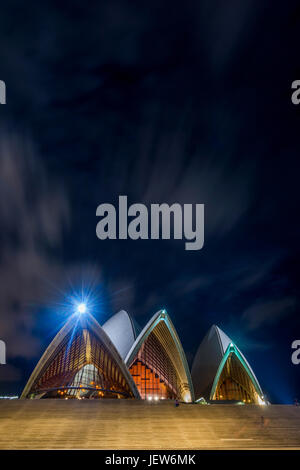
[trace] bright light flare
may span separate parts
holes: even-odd
[[[263,398],[262,399],[259,395],[258,397],[258,404],[261,405],[266,405],[266,403]]]
[[[79,305],[78,303],[77,310],[77,311],[80,315],[86,313],[87,309],[87,307],[85,303],[80,303]]]

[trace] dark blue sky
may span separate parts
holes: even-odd
[[[270,399],[276,402],[288,402],[299,396],[300,368],[291,364],[291,342],[300,336],[299,307],[299,138],[300,108],[291,104],[291,82],[300,78],[298,44],[300,7],[296,2],[213,0],[181,2],[149,1],[40,2],[9,1],[1,4],[0,29],[0,77],[7,85],[7,105],[0,107],[0,260],[0,338],[7,342],[8,365],[0,367],[0,391],[18,394],[37,360],[67,315],[61,304],[73,287],[93,284],[99,307],[94,313],[101,324],[117,309],[125,308],[142,325],[159,308],[166,307],[177,328],[190,364],[199,343],[213,322],[235,340],[250,362]],[[101,241],[96,238],[96,207],[103,202],[116,203],[120,194],[128,195],[129,203],[205,203],[205,247],[199,251],[185,251],[183,241]]]

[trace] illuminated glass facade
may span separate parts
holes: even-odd
[[[264,404],[264,398],[259,384],[248,362],[241,352],[225,333],[214,325],[205,337],[197,352],[192,369],[193,383],[183,349],[173,324],[166,311],[160,309],[137,335],[135,326],[127,313],[123,311],[110,318],[102,328],[91,314],[86,312],[81,315],[72,315],[50,344],[38,363],[24,389],[21,398],[97,399],[108,398],[136,398],[153,400],[176,399],[186,402],[191,402],[202,397],[213,402],[235,401],[253,404]]]
[[[193,389],[189,370],[182,347],[174,327],[167,313],[163,311],[159,311],[151,319],[136,339],[126,358],[126,363],[138,389],[142,399],[178,399],[188,402],[193,400]]]
[[[229,353],[223,366],[219,374],[218,379],[212,394],[212,400],[241,401],[246,403],[259,404],[259,395],[256,388],[255,383],[245,368],[242,362],[238,357],[233,346],[232,349]]]
[[[180,380],[176,370],[166,351],[153,331],[151,332],[141,347],[129,370],[143,399],[151,397],[166,398],[178,398],[180,395]]]
[[[131,398],[139,396],[133,381],[124,363],[96,321],[91,316],[81,321],[77,321],[65,331],[60,332],[46,351],[24,390],[22,397],[35,398],[101,398],[105,397],[114,398]]]
[[[250,404],[264,404],[265,400],[259,383],[250,365],[240,350],[224,332],[214,324],[208,332],[199,347],[195,357],[192,369],[192,375],[196,400],[203,398],[209,401],[218,402],[222,401],[239,402]]]

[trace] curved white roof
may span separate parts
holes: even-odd
[[[188,402],[193,401],[194,397],[193,386],[187,361],[181,343],[174,326],[169,316],[165,310],[160,310],[154,314],[137,337],[135,341],[132,345],[125,359],[125,364],[129,367],[136,356],[143,343],[147,338],[151,332],[155,330],[155,332],[160,341],[170,358],[180,378],[183,389],[185,390],[183,394],[183,399]],[[161,331],[159,326],[163,322],[166,326],[168,332],[168,335]]]
[[[216,326],[216,327],[219,337],[223,350],[223,355],[224,355],[227,349],[230,344],[234,344],[235,347],[240,354],[249,369],[255,380],[256,381],[261,393],[262,393],[262,391],[260,385],[254,372],[246,358],[238,347],[234,343],[220,328]]]
[[[218,326],[214,325],[217,332],[219,341],[224,355],[228,347],[228,345],[232,343],[232,341]]]
[[[124,360],[127,354],[134,342],[136,338],[135,328],[132,320],[127,312],[122,309],[103,324],[102,328],[108,336],[118,351],[123,360]]]
[[[245,357],[235,344],[218,326],[213,325],[205,336],[198,349],[194,359],[191,372],[196,399],[201,398],[199,397],[209,398],[212,386],[222,359],[229,345],[233,344],[242,357],[254,378],[255,379],[260,390],[260,385],[250,365]]]
[[[22,393],[21,398],[26,398],[32,386],[39,375],[47,365],[69,332],[77,328],[90,329],[106,348],[111,356],[115,361],[129,386],[133,394],[137,398],[141,398],[135,384],[126,366],[117,349],[112,342],[109,337],[94,317],[89,313],[87,313],[79,317],[75,314],[71,315],[67,322],[59,331],[41,357],[38,363],[32,373]]]

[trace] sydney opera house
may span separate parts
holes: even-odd
[[[226,334],[216,326],[212,326],[199,347],[192,366],[191,374],[179,337],[169,316],[165,310],[158,311],[142,329],[136,326],[133,320],[124,310],[114,315],[102,327],[93,316],[82,308],[82,312],[74,313],[51,342],[33,371],[20,398],[39,398],[84,399],[117,398],[158,400],[167,399],[175,399],[185,402],[235,403],[262,404],[264,399],[260,385],[250,365],[240,350]]]

